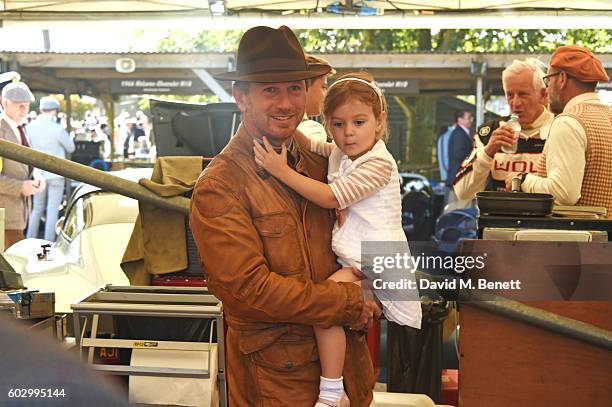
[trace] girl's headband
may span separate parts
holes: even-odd
[[[347,78],[340,79],[334,82],[329,86],[328,91],[337,84],[346,81],[355,81],[363,83],[367,85],[373,89],[377,95],[378,95],[381,106],[381,111],[384,111],[383,97],[381,89],[378,87],[374,81],[370,82],[360,78],[351,77],[347,77]]]

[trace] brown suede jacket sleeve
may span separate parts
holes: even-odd
[[[322,326],[342,325],[356,321],[360,314],[363,304],[360,288],[353,283],[337,283],[325,280],[317,284],[310,279],[308,270],[287,276],[270,270],[264,254],[263,243],[251,216],[248,198],[243,188],[216,173],[202,175],[196,185],[192,198],[190,214],[190,224],[200,255],[203,267],[208,277],[208,287],[223,303],[227,313],[231,316],[245,322],[264,323],[289,323]]]

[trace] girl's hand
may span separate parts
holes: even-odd
[[[286,147],[283,143],[282,145],[280,154],[276,152],[265,136],[264,135],[263,140],[264,146],[260,145],[257,140],[253,140],[254,146],[255,162],[269,173],[274,176],[278,177],[281,173],[289,168],[287,164],[287,151]]]
[[[346,220],[347,215],[346,210],[347,209],[339,210],[341,209],[337,209],[335,210],[338,226],[341,227],[342,227]]]

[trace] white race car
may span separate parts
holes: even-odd
[[[131,234],[138,212],[138,201],[115,193],[103,191],[96,187],[86,184],[80,184],[75,190],[68,202],[65,216],[58,220],[56,242],[51,242],[40,239],[26,239],[12,245],[5,253],[6,259],[17,272],[21,274],[24,286],[42,291],[50,291],[55,293],[55,310],[59,313],[70,312],[70,305],[107,284],[129,286],[128,278],[119,266]],[[152,169],[127,169],[112,174],[136,181],[141,178],[149,178]]]

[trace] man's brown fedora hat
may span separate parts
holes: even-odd
[[[250,29],[243,35],[240,41],[237,54],[236,71],[222,73],[214,75],[215,79],[251,82],[288,82],[309,79],[325,75],[330,71],[330,67],[325,65],[308,65],[302,48],[292,30],[285,26],[275,29],[264,26],[258,26]]]

